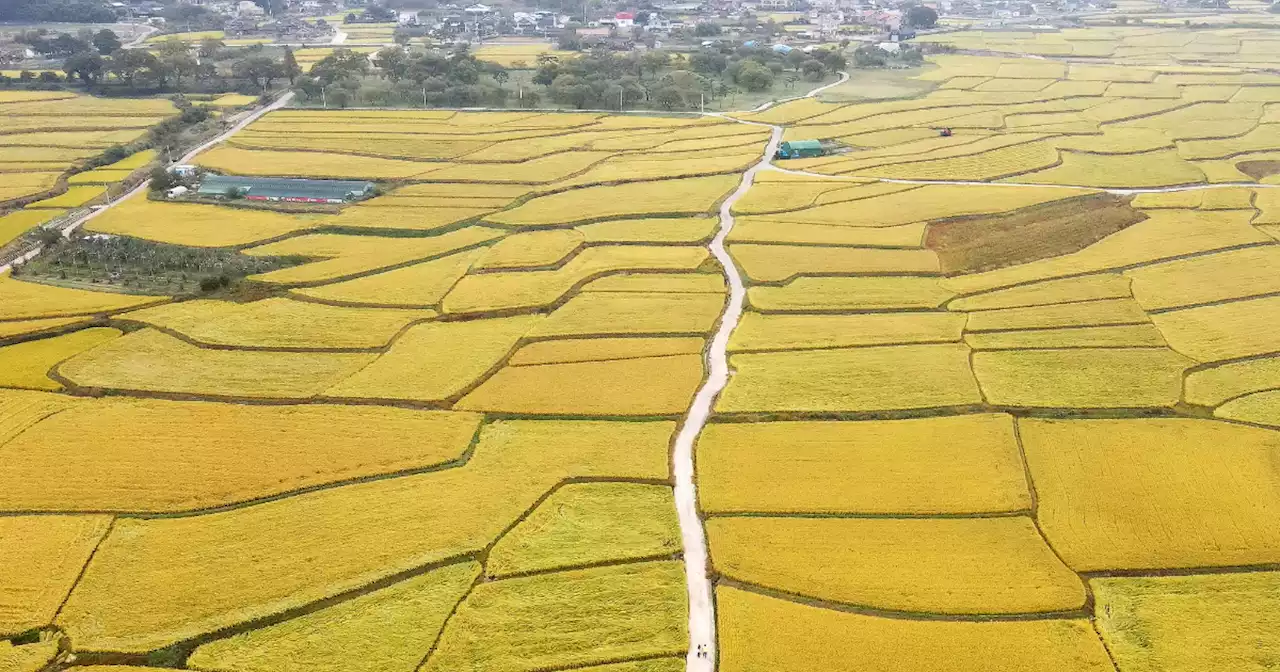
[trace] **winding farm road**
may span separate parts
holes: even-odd
[[[249,125],[265,114],[278,109],[288,104],[295,95],[290,90],[271,104],[247,113],[231,127],[211,140],[193,149],[174,163],[181,164],[190,162],[199,154],[222,142]],[[60,232],[64,238],[68,238],[85,223],[148,188],[150,184],[150,179],[144,181],[122,196],[62,226]],[[38,246],[0,267],[0,274],[8,272],[14,264],[26,263],[40,254],[44,246]]]

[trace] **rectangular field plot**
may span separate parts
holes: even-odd
[[[0,635],[14,635],[49,625],[98,543],[107,532],[111,518],[103,515],[53,516],[0,516],[0,537],[6,541],[0,547]]]
[[[503,672],[536,669],[578,669],[586,665],[642,657],[680,654],[687,648],[684,575],[679,562],[651,562],[556,573],[482,583],[474,589],[447,624],[435,650],[420,669],[424,672],[449,672],[467,668]]]
[[[1274,489],[1274,463],[1280,453],[1280,439],[1271,431],[1208,420],[1180,419],[1090,420],[1024,420],[1019,421],[1028,465],[1039,499],[1039,522],[1048,539],[1069,566],[1078,571],[1204,567],[1280,562],[1280,529],[1273,524],[1280,511],[1280,494]]]
[[[444,299],[442,306],[446,313],[481,313],[508,309],[538,307],[554,304],[583,282],[610,272],[637,271],[694,271],[708,258],[708,252],[704,247],[619,245],[594,247],[583,250],[558,269],[551,270],[474,273],[463,277]]]
[[[1015,331],[967,333],[963,341],[975,350],[1012,350],[1046,348],[1158,348],[1166,345],[1161,333],[1151,324],[1092,327],[1079,327],[1023,330]]]
[[[749,279],[755,282],[781,282],[806,274],[846,274],[850,275],[899,274],[931,275],[939,272],[938,256],[930,250],[916,250],[743,244],[730,245],[731,254]]]
[[[701,354],[676,355],[597,361],[510,367],[501,369],[456,404],[458,409],[523,414],[546,414],[572,416],[620,416],[675,415],[686,410],[704,374]]]
[[[200,343],[244,347],[302,348],[311,349],[371,348],[386,346],[406,325],[436,316],[434,311],[420,310],[337,307],[282,298],[270,298],[244,304],[201,300],[167,304],[122,314],[118,317],[176,331]]]
[[[965,332],[1005,331],[1009,330],[1140,324],[1149,323],[1147,315],[1139,304],[1130,298],[1077,302],[1053,305],[1002,309],[969,312]]]
[[[60,368],[62,375],[84,387],[197,394],[224,397],[268,397],[301,398],[310,397],[361,369],[376,358],[375,354],[258,352],[202,349],[151,329],[145,329],[124,336],[63,363]]]
[[[722,586],[716,592],[721,672],[927,672],[941,670],[952,672],[1020,672],[1033,671],[1112,672],[1114,668],[1088,620],[970,621],[949,621],[884,618],[829,610]]]
[[[921,247],[927,225],[921,223],[887,227],[858,227],[790,222],[786,213],[764,217],[742,217],[737,219],[729,237],[730,241],[736,243],[761,243],[835,245],[870,247]]]
[[[480,417],[469,413],[427,412],[388,408],[311,405],[301,406],[259,406],[151,400],[109,399],[89,401],[47,418],[0,446],[0,507],[9,510],[56,511],[81,510],[150,512],[181,511],[218,506],[349,479],[440,465],[462,456],[478,427]]]
[[[529,335],[536,337],[660,334],[665,335],[699,335],[710,331],[724,306],[725,297],[718,293],[690,293],[686,294],[627,292],[584,292],[557,309]]]
[[[541,321],[541,316],[519,316],[515,317],[461,322],[440,322],[417,325],[404,333],[387,352],[353,375],[326,390],[324,396],[340,398],[400,399],[424,401],[441,401],[462,393],[497,367],[515,347],[516,343]]]
[[[563,485],[496,543],[486,559],[486,572],[489,577],[503,577],[557,569],[598,565],[603,563],[671,556],[680,551],[680,535],[671,486],[630,483],[579,483]]]
[[[1097,301],[1130,297],[1130,280],[1119,274],[1105,273],[1057,280],[1052,280],[960,297],[948,304],[948,309],[963,311],[979,311],[1070,303],[1081,301]],[[942,280],[943,286],[947,286],[948,281]]]
[[[169,297],[129,295],[97,292],[46,285],[14,279],[8,273],[0,275],[0,319],[6,320],[100,314],[162,302]]]
[[[684,354],[699,354],[705,345],[705,339],[693,337],[648,337],[644,338],[603,338],[559,339],[535,342],[521,347],[507,363],[511,366],[531,366],[547,364],[617,360]]]
[[[141,652],[318,601],[396,574],[484,549],[556,485],[568,478],[668,479],[668,446],[674,422],[544,422],[506,421],[485,425],[470,461],[457,468],[324,490],[247,507],[195,517],[120,520],[57,619],[83,649]],[[132,586],[129,600],[120,599],[120,585]],[[683,576],[676,567],[678,595],[684,595]],[[665,608],[676,608],[680,600],[664,600]]]
[[[198,156],[199,165],[216,172],[234,175],[257,175],[275,177],[378,179],[406,179],[439,169],[448,164],[409,161],[334,153],[292,151],[252,150],[222,145]]]
[[[465,251],[428,261],[341,282],[314,287],[294,289],[291,293],[310,298],[343,304],[409,307],[435,307],[484,252],[486,247]]]
[[[568,221],[593,220],[644,215],[693,215],[708,212],[739,183],[740,178],[735,174],[618,185],[588,187],[535,198],[515,208],[489,216],[486,221],[513,226],[541,226],[566,223],[566,213],[581,213]]]
[[[1166,348],[1075,348],[1063,350],[999,350],[978,352],[973,355],[973,369],[985,397],[991,403],[1003,406],[1063,408],[1127,408],[1172,406],[1180,400],[1183,373],[1193,362]]]
[[[445,623],[480,575],[480,563],[468,561],[452,564],[299,617],[200,646],[190,657],[191,665],[210,670],[286,670],[339,668],[352,672],[379,672],[416,669],[426,651],[430,650]]]
[[[743,317],[729,342],[729,352],[742,352],[917,343],[960,342],[965,323],[963,315],[944,313],[883,313],[856,315],[765,315],[748,311]]]
[[[964,345],[912,345],[792,352],[736,354],[730,358],[730,368],[737,371],[718,400],[716,408],[719,412],[822,411],[878,411],[896,409],[948,407],[981,403],[981,398],[968,363],[969,350]],[[928,386],[919,385],[920,380],[930,381]]]
[[[707,426],[697,444],[699,504],[706,513],[804,513],[949,514],[1000,512],[1030,509],[1031,502],[1009,415],[987,414],[891,421],[833,422],[714,423]]]
[[[932,614],[988,614],[1069,611],[1085,605],[1085,590],[1081,580],[1056,557],[1027,516],[965,519],[874,519],[713,517],[706,522],[712,562],[718,571],[730,579],[806,597],[875,609]]]
[[[904,276],[898,277],[868,277],[798,277],[781,286],[761,286],[748,288],[748,301],[755,310],[769,312],[822,312],[924,308],[938,308],[955,295],[946,289],[937,278]]]
[[[476,262],[475,268],[489,270],[514,269],[555,265],[579,248],[584,241],[583,235],[573,229],[553,229],[515,234],[498,241]]]
[[[596,243],[610,243],[647,242],[656,244],[665,243],[692,243],[702,241],[710,237],[718,223],[718,219],[710,217],[690,217],[688,218],[650,218],[630,220],[615,220],[583,225],[575,228],[585,236],[586,241]]]
[[[254,276],[250,279],[269,283],[289,285],[321,284],[327,281],[345,280],[383,269],[388,269],[420,260],[426,260],[475,247],[504,236],[500,230],[480,226],[470,226],[462,229],[427,238],[392,238],[328,234],[306,235],[248,249],[245,254],[256,256],[296,256],[317,257],[318,261]]]
[[[1097,626],[1122,672],[1198,672],[1203,670],[1228,669],[1238,672],[1264,672],[1280,655],[1280,642],[1275,639],[1277,615],[1280,611],[1280,574],[1271,570],[1236,574],[1127,578],[1100,578],[1089,581],[1097,598]]]
[[[1280,350],[1280,334],[1273,327],[1280,318],[1280,297],[1268,297],[1172,311],[1153,315],[1153,320],[1173,349],[1202,363],[1269,353]]]
[[[1273,246],[1230,251],[1130,270],[1125,273],[1133,280],[1135,297],[1148,310],[1167,309],[1280,292],[1280,248]]]

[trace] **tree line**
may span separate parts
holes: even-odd
[[[847,65],[842,53],[832,50],[794,51],[785,55],[763,47],[728,46],[704,49],[687,56],[658,50],[622,52],[594,49],[565,60],[549,55],[539,56],[531,80],[534,87],[519,85],[514,92],[508,85],[513,74],[496,63],[479,60],[463,46],[449,52],[411,52],[399,47],[389,47],[370,57],[340,48],[296,80],[296,88],[304,99],[337,108],[351,105],[394,106],[505,106],[515,97],[519,106],[536,107],[545,100],[580,109],[622,109],[638,107],[669,110],[698,109],[702,104],[741,93],[768,91],[781,77],[789,86],[802,79],[816,82]]]

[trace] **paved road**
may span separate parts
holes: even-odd
[[[288,92],[269,105],[247,113],[225,132],[192,150],[182,157],[176,163],[189,163],[199,154],[220,143],[249,125],[265,114],[287,105],[293,99],[293,92]],[[86,222],[135,195],[149,188],[150,180],[145,180],[125,195],[83,216],[64,225],[60,231],[64,238],[68,238]],[[43,251],[43,245],[33,249],[11,262],[0,267],[0,274],[8,272],[14,263],[24,263],[38,256]]]

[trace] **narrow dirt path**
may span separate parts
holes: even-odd
[[[715,400],[728,382],[727,346],[730,336],[738,324],[743,312],[746,292],[742,276],[725,247],[726,238],[735,224],[731,209],[749,190],[757,173],[768,167],[782,138],[782,127],[773,126],[771,137],[761,161],[744,174],[738,187],[721,205],[719,230],[709,246],[711,252],[723,266],[731,295],[707,354],[708,377],[699,390],[677,436],[673,453],[676,505],[682,536],[689,604],[690,649],[687,656],[687,672],[713,672],[716,668],[716,621],[711,582],[708,576],[708,550],[701,518],[698,511],[693,458],[694,443],[709,419]]]

